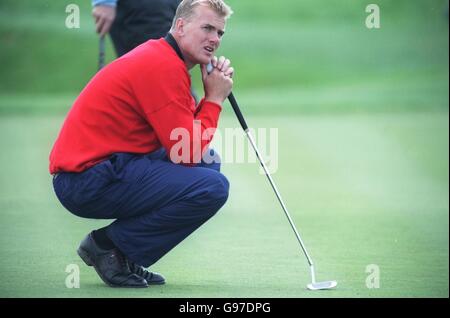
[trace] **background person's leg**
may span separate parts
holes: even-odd
[[[116,18],[110,31],[111,38],[118,56],[122,56],[139,45],[151,39],[158,39],[165,36],[169,30],[178,5],[181,0],[128,0],[117,2],[117,9]]]

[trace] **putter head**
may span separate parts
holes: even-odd
[[[331,289],[336,287],[337,286],[337,282],[335,281],[325,281],[323,282],[314,282],[307,285],[307,288],[310,290],[318,290]]]

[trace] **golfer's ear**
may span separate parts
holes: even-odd
[[[184,22],[183,18],[178,18],[176,22],[176,30],[180,36],[184,35],[184,30],[185,20]]]

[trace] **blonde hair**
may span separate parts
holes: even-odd
[[[234,13],[229,6],[222,0],[183,0],[179,5],[176,11],[175,17],[174,17],[170,31],[175,30],[176,25],[176,21],[180,18],[184,19],[189,20],[193,17],[195,8],[200,5],[206,6],[210,8],[216,12],[220,17],[227,19]]]

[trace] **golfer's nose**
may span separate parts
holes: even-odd
[[[216,47],[218,47],[220,45],[220,41],[221,41],[220,37],[218,33],[212,33],[212,34],[209,40],[211,44],[212,44]]]

